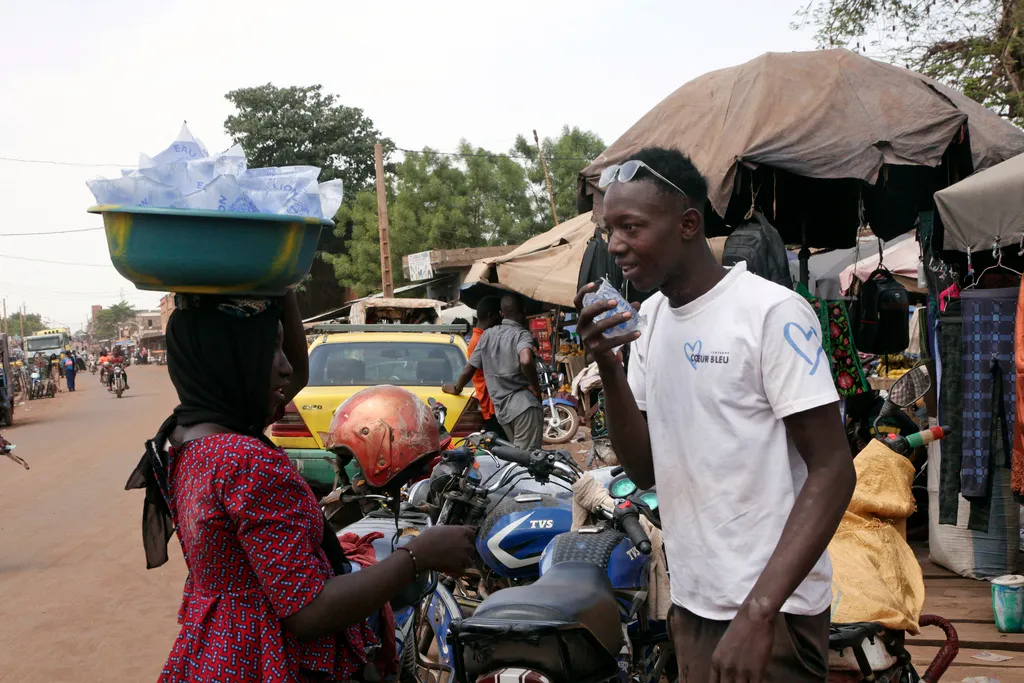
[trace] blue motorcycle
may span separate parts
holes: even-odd
[[[395,617],[402,681],[433,679],[432,672],[452,671],[453,663],[447,645],[447,616],[443,626],[431,616],[441,614],[459,616],[471,612],[488,595],[509,586],[526,584],[539,578],[541,555],[552,539],[571,528],[571,485],[580,475],[569,453],[540,451],[531,459],[519,458],[522,452],[500,443],[490,434],[477,434],[468,439],[469,446],[445,452],[429,478],[411,486],[397,516],[392,510],[396,502],[371,492],[357,493],[343,485],[321,502],[326,505],[381,504],[339,532],[361,536],[379,531],[384,536],[373,543],[378,562],[384,559],[427,526],[440,523],[479,526],[476,563],[468,576],[439,582],[436,576],[424,576],[391,602]],[[503,463],[503,452],[508,449],[517,460]]]
[[[446,673],[450,676],[456,666],[448,643],[449,622],[471,613],[489,596],[514,586],[523,586],[539,579],[542,554],[554,538],[572,528],[571,487],[581,473],[568,452],[539,451],[529,454],[496,440],[489,433],[470,438],[470,446],[446,452],[429,481],[420,486],[427,488],[426,494],[414,489],[409,500],[426,498],[439,508],[435,523],[478,526],[476,564],[466,577],[457,578],[445,577],[433,584],[431,592],[421,606],[413,629],[418,647],[409,650],[402,667],[417,680],[434,680]]]
[[[657,683],[663,675],[674,681],[677,674],[674,654],[665,622],[647,619],[646,601],[651,543],[640,522],[640,514],[659,526],[657,495],[654,490],[641,491],[617,468],[618,474],[607,487],[617,502],[615,510],[604,514],[601,524],[558,535],[543,552],[540,578],[530,587],[511,587],[486,598],[470,616],[450,615],[442,602],[430,617],[449,629],[446,647],[457,683],[497,683],[510,674],[534,683],[559,683],[573,681],[597,683],[628,682]]]

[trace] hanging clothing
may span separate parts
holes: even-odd
[[[853,338],[849,316],[845,302],[841,299],[827,301],[813,296],[802,284],[798,284],[795,290],[810,303],[818,318],[822,333],[822,345],[830,364],[830,370],[837,390],[841,398],[862,394],[870,390]]]
[[[964,497],[979,505],[972,505],[970,528],[987,531],[994,467],[1010,466],[1010,437],[1015,409],[1015,368],[1013,359],[1017,289],[1004,288],[985,290],[967,290],[962,293],[963,311],[963,445],[961,467],[961,492]]]
[[[941,458],[939,493],[939,524],[956,525],[958,521],[961,464],[963,449],[963,378],[964,357],[963,320],[961,316],[962,299],[954,299],[939,318],[938,346],[940,371],[939,412],[939,423],[951,428],[951,432],[940,442]]]

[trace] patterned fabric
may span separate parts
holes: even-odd
[[[175,308],[187,310],[201,308],[213,308],[230,315],[245,318],[254,316],[266,312],[273,304],[273,300],[266,298],[240,297],[230,297],[218,295],[177,294],[174,298]]]
[[[813,296],[802,286],[798,286],[797,290],[811,305],[818,317],[822,332],[823,347],[830,360],[830,367],[834,382],[841,399],[868,392],[869,386],[852,336],[848,312],[844,300],[826,301]]]
[[[304,644],[282,629],[281,621],[311,602],[334,573],[320,546],[324,520],[310,490],[283,452],[252,437],[223,433],[198,439],[170,452],[169,503],[189,571],[179,616],[182,628],[164,668],[161,682],[195,681],[289,683],[313,680],[343,680],[353,678],[370,659],[368,650],[378,644],[367,622],[348,628],[344,637],[329,636]]]
[[[986,503],[972,508],[972,528],[981,526],[988,527],[987,511],[992,481],[992,467],[1008,466],[1010,461],[1009,436],[1012,432],[1015,397],[1015,372],[1013,347],[1017,289],[1000,289],[995,290],[970,290],[963,292],[963,446],[961,466],[961,492],[964,497]]]

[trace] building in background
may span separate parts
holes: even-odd
[[[166,331],[169,318],[175,307],[174,300],[174,294],[168,293],[160,299],[159,307],[161,322],[160,324],[161,330]]]

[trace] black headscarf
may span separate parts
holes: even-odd
[[[213,423],[273,445],[263,433],[270,417],[267,413],[273,359],[282,309],[274,302],[266,299],[230,299],[222,297],[178,295],[166,330],[168,371],[180,402],[152,439],[147,441],[145,453],[126,484],[126,490],[146,488],[143,516],[143,540],[148,568],[159,567],[167,561],[167,544],[174,529],[167,501],[167,466],[165,445],[176,426],[186,427],[202,423]],[[344,573],[348,566],[337,539],[325,520],[323,547],[337,573]]]

